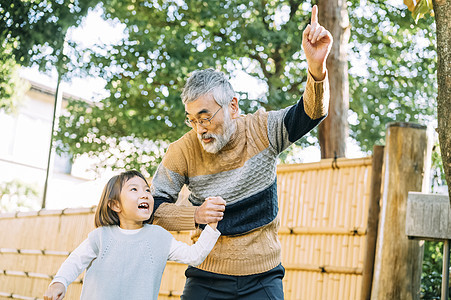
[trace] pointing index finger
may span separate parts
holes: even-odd
[[[311,22],[311,24],[318,23],[318,10],[317,5],[314,5],[312,9]]]

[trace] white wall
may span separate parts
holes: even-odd
[[[0,111],[0,184],[16,180],[35,186],[42,197],[44,187],[50,142],[54,100],[54,96],[50,94],[51,89],[38,85],[26,92],[17,113],[8,115]],[[70,174],[65,174],[64,169],[68,170],[68,158],[58,158],[55,162],[54,172],[50,173],[46,203],[46,207],[50,209],[57,208],[89,206],[97,204],[102,189],[105,183],[103,179],[93,181],[91,176],[85,176],[82,165],[76,163],[77,177]],[[40,208],[42,200],[34,206]]]

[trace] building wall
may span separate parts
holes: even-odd
[[[30,81],[23,81],[30,87],[21,98],[17,113],[11,114],[0,112],[0,186],[12,181],[20,182],[37,190],[41,199],[43,193],[49,152],[53,113],[55,97],[53,89],[38,83]],[[76,190],[78,185],[88,182],[88,178],[72,175],[70,157],[62,157],[54,155],[53,168],[49,180],[46,203],[49,208],[68,207],[67,203],[61,203],[65,192]],[[78,98],[68,94],[63,94],[63,107],[69,98]],[[33,209],[39,208],[42,201],[38,200],[33,203]]]

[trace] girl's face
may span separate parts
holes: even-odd
[[[112,203],[111,207],[118,215],[120,222],[120,227],[124,229],[137,229],[143,227],[143,221],[150,219],[153,209],[154,201],[151,195],[150,188],[142,178],[138,177],[133,177],[126,182],[123,186],[120,195],[120,204],[116,201]]]

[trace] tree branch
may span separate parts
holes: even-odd
[[[271,77],[271,73],[266,70],[266,64],[264,60],[257,54],[249,54],[249,57],[253,59],[257,60],[260,65],[260,66],[265,77],[265,78],[269,79]]]
[[[303,76],[301,80],[292,84],[291,85],[290,89],[288,89],[289,94],[290,93],[299,92],[299,87],[301,84],[307,80],[307,76]]]
[[[265,25],[265,29],[268,31],[270,31],[269,25],[265,20],[266,17],[268,16],[266,12],[266,7],[265,9],[267,2],[266,0],[262,0],[261,3],[262,8],[261,11],[262,15],[261,13],[262,18],[261,16],[262,23]]]
[[[299,8],[299,7],[302,2],[303,1],[297,1],[291,0],[289,1],[290,5],[290,11],[289,20],[290,22],[293,18],[295,14]]]

